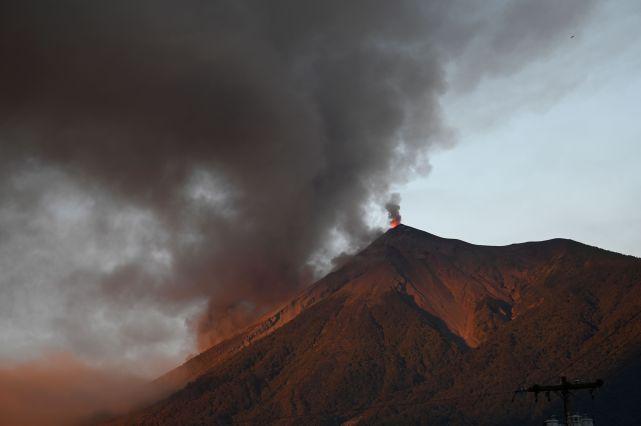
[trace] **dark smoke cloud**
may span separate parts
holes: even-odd
[[[61,281],[75,302],[70,312],[82,319],[82,303],[100,303],[131,307],[150,306],[177,311],[179,305],[207,298],[209,307],[196,323],[202,348],[224,337],[311,280],[310,258],[329,245],[336,231],[354,248],[369,240],[373,233],[366,221],[368,205],[385,202],[390,186],[428,169],[429,149],[452,138],[439,119],[438,97],[446,90],[445,65],[464,55],[475,40],[492,40],[489,52],[498,59],[489,65],[480,60],[471,74],[497,72],[503,52],[525,58],[531,46],[535,53],[550,45],[567,20],[578,23],[588,10],[588,2],[568,1],[562,17],[552,21],[544,33],[513,29],[536,28],[548,19],[548,13],[532,14],[536,21],[526,21],[538,2],[525,0],[497,18],[489,11],[502,10],[497,3],[486,8],[475,2],[389,1],[137,1],[84,2],[79,1],[0,2],[0,158],[3,199],[11,212],[22,211],[30,228],[29,218],[50,190],[51,180],[29,191],[21,190],[21,176],[52,169],[93,203],[91,235],[98,242],[120,225],[113,212],[130,211],[148,218],[150,233],[139,235],[141,249],[104,270],[90,270],[84,266]],[[520,40],[521,34],[537,43],[503,43],[501,34]],[[156,274],[153,262],[164,264],[168,271]],[[73,329],[66,317],[60,322]]]

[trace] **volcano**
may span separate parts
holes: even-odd
[[[496,425],[537,424],[560,409],[558,399],[520,396],[513,401],[514,390],[535,383],[557,382],[562,375],[572,379],[603,379],[605,384],[592,401],[589,395],[576,394],[573,410],[590,413],[598,424],[641,424],[641,387],[641,260],[564,239],[499,246],[483,246],[443,238],[400,224],[291,301],[232,338],[205,351],[156,381],[155,386],[164,388],[166,397],[112,422],[116,424],[489,424]]]

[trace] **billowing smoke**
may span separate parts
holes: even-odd
[[[209,303],[193,325],[198,331],[200,349],[217,342],[310,281],[314,272],[309,260],[329,246],[337,233],[353,247],[362,246],[374,233],[366,221],[368,206],[385,202],[390,186],[428,169],[429,149],[452,140],[439,118],[438,97],[446,90],[445,67],[475,48],[479,61],[467,70],[480,76],[500,69],[505,56],[544,53],[565,24],[583,20],[588,2],[568,1],[544,33],[527,29],[545,24],[548,14],[538,14],[539,22],[524,21],[538,2],[517,2],[513,5],[408,0],[388,1],[211,0],[167,1],[157,0],[92,2],[79,0],[0,3],[0,197],[0,221],[16,230],[0,229],[0,236],[10,237],[4,252],[32,260],[30,274],[51,266],[34,254],[52,232],[83,252],[71,270],[62,270],[67,247],[52,243],[57,275],[42,272],[42,285],[56,286],[55,294],[64,294],[64,313],[56,314],[56,330],[71,330],[55,344],[83,349],[85,355],[128,346],[137,339],[161,342],[152,321],[143,326],[121,314],[151,306],[169,315],[200,299]],[[95,350],[95,333],[83,335],[88,314],[126,330],[116,344]],[[392,197],[389,217],[400,220],[398,200]],[[502,60],[489,64],[483,48]],[[496,42],[503,32],[515,40]],[[62,221],[83,226],[48,226]],[[114,249],[104,256],[102,243]]]
[[[385,204],[385,208],[388,214],[389,223],[392,228],[398,226],[401,222],[400,207],[400,203],[401,199],[399,193],[392,193],[389,201]]]

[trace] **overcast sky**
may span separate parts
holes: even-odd
[[[635,1],[534,0],[479,2],[374,2],[315,1],[313,9],[298,1],[221,1],[189,2],[190,8],[168,1],[90,3],[70,0],[68,9],[44,2],[43,9],[0,4],[0,115],[0,367],[51,353],[65,353],[89,364],[131,369],[153,376],[239,328],[305,285],[342,250],[360,248],[387,226],[386,206],[399,191],[402,222],[429,232],[480,244],[505,244],[562,237],[641,257],[641,32],[641,3]]]

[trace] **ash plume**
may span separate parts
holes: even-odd
[[[41,280],[63,299],[64,312],[53,311],[59,342],[88,356],[130,346],[136,341],[163,342],[152,322],[141,324],[121,314],[146,307],[171,316],[192,302],[209,301],[191,325],[198,331],[200,349],[219,341],[310,281],[313,274],[309,259],[331,242],[332,231],[358,247],[373,234],[365,219],[368,206],[387,197],[390,186],[427,169],[430,149],[451,137],[439,117],[438,97],[446,90],[445,66],[486,39],[498,58],[502,46],[483,34],[504,32],[518,38],[506,21],[483,12],[481,5],[430,1],[182,1],[125,1],[93,2],[75,1],[5,2],[0,3],[0,193],[3,203],[0,220],[18,230],[3,247],[10,259],[37,259],[36,248],[54,232],[58,240],[82,249],[77,262],[55,261]],[[98,306],[119,331],[110,347],[85,328],[88,306]],[[542,34],[523,30],[524,37],[537,37],[537,43],[521,43],[520,56],[531,46],[533,54],[551,45],[554,34],[564,31],[560,24]],[[562,24],[581,21],[589,9],[588,2],[575,2]],[[478,63],[480,76],[500,65]],[[398,201],[388,205],[391,217],[398,217]],[[108,254],[90,244],[108,242]],[[76,249],[62,250],[55,244],[59,257]]]
[[[394,227],[401,223],[400,207],[400,203],[401,199],[399,193],[392,193],[389,201],[385,204],[385,208],[387,212],[390,225]]]

